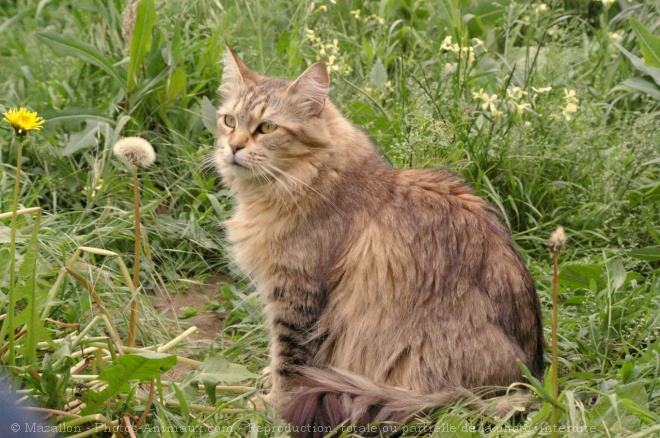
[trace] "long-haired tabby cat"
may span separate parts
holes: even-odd
[[[416,413],[465,398],[475,400],[471,388],[508,385],[521,379],[519,359],[539,378],[543,368],[543,344],[540,305],[531,277],[493,207],[472,193],[458,178],[442,169],[398,170],[383,161],[366,135],[345,119],[328,99],[329,81],[326,64],[316,62],[294,81],[269,78],[254,73],[227,47],[221,91],[223,101],[217,113],[218,136],[214,162],[236,201],[236,211],[225,224],[235,264],[253,281],[264,303],[271,336],[271,391],[266,400],[286,408],[285,418],[295,424],[317,426],[296,436],[322,436],[326,426],[336,426],[342,422],[407,421]]]

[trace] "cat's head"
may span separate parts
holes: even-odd
[[[326,63],[320,62],[313,64],[295,80],[291,81],[264,77],[252,71],[227,47],[224,61],[223,82],[219,90],[222,97],[222,103],[217,112],[217,140],[214,161],[224,180],[230,184],[236,180],[266,183],[272,176],[286,172],[306,157],[312,156],[319,145],[316,136],[324,130],[322,120],[329,87],[329,81]]]

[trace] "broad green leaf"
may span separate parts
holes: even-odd
[[[618,44],[615,43],[615,45],[632,63],[635,68],[640,71],[651,76],[654,82],[660,86],[660,68],[650,67],[646,65],[644,61],[638,57],[634,55]]]
[[[591,283],[593,280],[599,290],[605,287],[605,281],[602,275],[602,270],[600,266],[596,265],[584,265],[570,264],[562,267],[559,274],[559,284],[573,288],[590,288]]]
[[[648,247],[644,248],[634,249],[628,252],[629,256],[640,260],[651,261],[656,261],[660,260],[660,246],[654,246],[652,247]]]
[[[280,35],[278,39],[277,45],[276,47],[278,54],[282,55],[286,54],[287,50],[288,50],[291,44],[291,40],[289,31],[285,31],[280,34]]]
[[[218,217],[222,217],[226,214],[223,208],[217,198],[215,194],[209,193],[206,194],[206,195],[214,210],[218,216]]]
[[[624,283],[626,279],[626,271],[624,266],[620,259],[611,259],[607,265],[612,289],[616,290],[620,288]]]
[[[83,43],[68,35],[61,35],[50,32],[39,32],[36,37],[50,47],[58,56],[73,56],[85,62],[95,65],[103,70],[123,85],[124,80],[119,72],[115,67],[110,60],[103,56],[97,48],[89,44]]]
[[[184,92],[186,83],[186,74],[183,68],[179,67],[172,72],[169,76],[166,82],[167,95],[170,100],[178,97]]]
[[[200,367],[197,373],[193,377],[201,381],[204,386],[208,396],[213,404],[216,400],[216,386],[221,383],[227,384],[238,383],[250,379],[260,377],[248,371],[246,367],[238,364],[234,364],[230,362],[222,356],[218,355],[212,355],[207,358]]]
[[[620,371],[621,375],[621,379],[623,383],[628,383],[633,372],[635,363],[633,356],[627,355],[623,364]]]
[[[202,115],[202,121],[207,130],[215,135],[216,133],[216,108],[209,99],[205,96],[203,96],[201,109]]]
[[[78,122],[92,120],[100,122],[105,122],[110,124],[114,124],[115,120],[105,115],[96,109],[88,108],[81,108],[71,107],[61,110],[57,110],[51,109],[44,111],[42,115],[48,122],[49,126],[57,123]]]
[[[84,415],[98,412],[99,408],[104,401],[120,393],[129,391],[129,381],[136,380],[141,381],[150,380],[160,376],[175,365],[177,361],[176,356],[152,352],[142,352],[144,353],[131,354],[118,357],[111,366],[104,369],[97,379],[107,382],[107,386],[102,392],[88,391],[85,398],[87,406],[83,411]]]
[[[0,287],[3,283],[3,281],[8,272],[10,264],[10,253],[9,248],[5,247],[0,248]]]
[[[640,44],[640,48],[647,66],[660,68],[660,38],[653,36],[640,22],[633,18],[630,18],[631,26]]]
[[[104,122],[100,122],[93,120],[87,120],[87,125],[84,130],[70,134],[69,139],[62,153],[63,156],[70,156],[79,151],[85,149],[98,145],[98,136],[102,129],[108,125]]]
[[[647,77],[634,77],[624,80],[621,85],[631,88],[635,90],[640,91],[656,99],[656,100],[660,100],[660,86],[653,81]]]
[[[15,328],[24,325],[27,327],[27,338],[26,342],[22,343],[20,351],[26,359],[28,365],[32,365],[36,360],[36,352],[37,342],[44,341],[49,341],[51,338],[49,333],[44,326],[39,317],[40,304],[47,300],[47,295],[44,291],[37,283],[37,257],[39,246],[39,220],[40,216],[38,216],[33,227],[31,238],[28,244],[24,258],[19,270],[19,279],[25,279],[24,283],[20,285],[17,295],[17,301],[23,298],[27,298],[28,302],[26,306],[23,310],[14,320]]]
[[[382,88],[386,84],[387,80],[387,73],[381,59],[377,59],[372,68],[370,74],[370,85],[375,88]]]
[[[144,58],[151,50],[152,36],[152,32],[156,16],[154,0],[140,0],[137,10],[136,21],[131,41],[130,54],[130,60],[128,69],[127,84],[127,92],[134,91],[137,85],[137,77]]]

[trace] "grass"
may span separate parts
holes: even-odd
[[[29,0],[0,4],[0,110],[24,106],[47,119],[42,133],[31,133],[24,145],[18,209],[40,207],[43,213],[37,228],[31,210],[17,217],[18,304],[12,328],[16,329],[15,367],[7,367],[8,337],[0,340],[5,369],[18,391],[41,409],[57,410],[51,419],[72,436],[103,435],[110,424],[120,436],[140,424],[140,436],[280,436],[282,425],[249,401],[263,381],[259,373],[267,363],[267,336],[259,303],[239,275],[222,287],[223,301],[211,307],[224,315],[224,326],[206,351],[185,344],[186,322],[162,317],[151,307],[145,293],[160,288],[175,294],[192,282],[230,273],[220,223],[231,212],[231,200],[204,159],[213,145],[213,109],[222,75],[220,61],[226,40],[251,68],[269,75],[293,78],[318,58],[331,64],[332,99],[349,119],[366,130],[389,162],[398,167],[447,166],[464,177],[477,192],[499,207],[536,281],[550,338],[552,263],[544,244],[557,225],[565,227],[569,240],[559,262],[559,424],[575,436],[652,436],[660,434],[660,264],[659,91],[651,79],[656,71],[634,64],[622,49],[640,58],[643,53],[633,20],[656,35],[660,10],[655,2],[550,1],[385,0],[378,2],[194,1],[142,2],[132,47],[121,38],[123,2],[94,0],[48,2]],[[158,151],[157,164],[140,172],[142,245],[138,295],[142,312],[136,349],[122,347],[128,333],[127,304],[133,292],[119,260],[131,260],[135,241],[131,173],[112,156],[111,149],[119,136],[145,136]],[[493,436],[550,436],[550,380],[528,382],[539,402],[518,420],[492,419]],[[415,425],[422,435],[449,433],[471,436],[487,424],[461,405],[443,409]],[[0,213],[11,212],[18,148],[8,123],[0,128]],[[8,315],[10,215],[0,216],[0,313]],[[180,381],[161,379],[162,370],[171,366],[171,351],[194,370]]]

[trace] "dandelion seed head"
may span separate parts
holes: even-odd
[[[566,242],[566,236],[563,227],[559,226],[552,234],[549,239],[547,244],[550,251],[554,254],[560,253],[563,249]]]
[[[113,152],[118,158],[127,163],[139,167],[146,167],[154,163],[156,158],[156,154],[151,144],[143,138],[139,137],[125,137],[116,142],[113,148]]]

